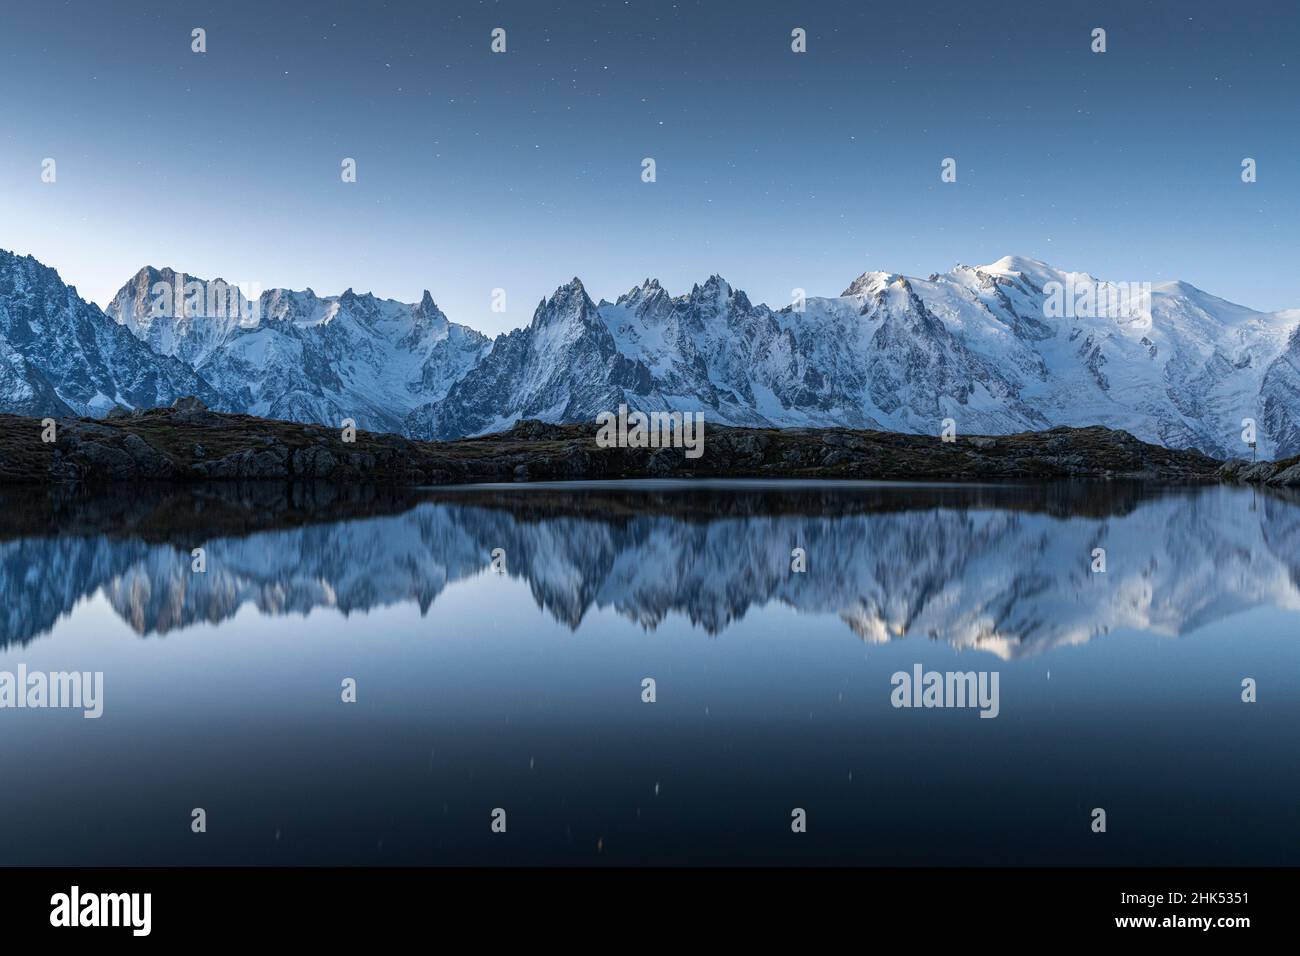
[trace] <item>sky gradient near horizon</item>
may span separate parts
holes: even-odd
[[[651,276],[676,295],[718,272],[756,301],[785,306],[794,288],[834,296],[869,268],[920,275],[1021,254],[1116,281],[1186,280],[1214,294],[1258,309],[1300,308],[1300,96],[1300,16],[1280,0],[1232,7],[1210,2],[826,2],[619,0],[315,3],[1,0],[0,46],[0,247],[35,255],[101,307],[144,264],[215,278],[336,294],[348,288],[412,302],[427,288],[450,318],[493,334],[528,322],[539,299],[576,274],[594,298],[613,298]],[[507,53],[489,51],[492,28],[507,29]],[[1090,52],[1092,28],[1107,29],[1107,53]],[[806,28],[808,53],[790,51],[792,28]],[[1258,161],[1258,183],[1241,182],[1242,158]],[[939,181],[944,157],[957,159],[957,183]],[[356,158],[357,183],[341,182],[342,158]],[[207,30],[207,53],[191,52],[192,28]],[[41,182],[43,158],[57,160],[57,183]],[[656,160],[657,182],[641,182],[642,158]],[[506,313],[491,311],[493,288],[506,289]]]

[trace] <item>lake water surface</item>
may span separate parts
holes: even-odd
[[[237,486],[0,494],[0,670],[103,672],[103,717],[87,720],[76,710],[0,709],[0,865],[313,864],[1300,864],[1300,506],[1281,497],[1231,488],[1155,489],[1101,483],[1020,487],[641,483],[381,492],[352,489]],[[984,720],[976,708],[895,708],[891,675],[922,670],[998,673],[998,716]],[[206,810],[207,833],[191,832],[192,809]],[[794,809],[806,811],[807,832],[791,832]],[[1106,810],[1106,833],[1092,832],[1094,808]],[[505,810],[506,833],[491,831],[495,808]],[[356,681],[356,703],[342,701],[344,679]],[[206,571],[192,571],[194,547],[204,548]],[[1256,682],[1256,703],[1242,702],[1245,679]],[[644,678],[654,679],[655,702],[643,701]]]

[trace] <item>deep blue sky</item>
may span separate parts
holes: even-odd
[[[0,247],[36,255],[101,305],[144,263],[204,276],[336,293],[350,287],[413,302],[426,287],[452,318],[492,332],[528,322],[537,300],[576,273],[594,297],[613,297],[652,275],[676,293],[718,271],[756,300],[785,305],[793,287],[834,295],[867,268],[923,275],[1016,253],[1123,281],[1181,279],[1254,308],[1300,307],[1300,16],[1293,2],[849,2],[587,0],[495,2],[124,2],[0,0]],[[807,28],[809,53],[790,52],[792,27]],[[1090,30],[1108,29],[1108,53],[1090,53]],[[940,161],[958,159],[958,183],[940,183]],[[340,182],[341,158],[357,159],[359,182]],[[489,32],[508,30],[508,53],[491,54]],[[57,184],[40,183],[42,158],[58,160]],[[190,30],[207,29],[208,53],[191,53]],[[1259,182],[1241,183],[1240,161],[1258,160]],[[507,314],[490,312],[492,288],[507,289]],[[658,182],[641,183],[641,159],[656,158]]]

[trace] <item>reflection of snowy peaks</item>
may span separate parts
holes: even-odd
[[[949,417],[963,433],[1001,433],[1063,425],[1107,425],[1171,447],[1194,447],[1222,457],[1243,456],[1242,418],[1258,421],[1258,452],[1271,458],[1300,453],[1300,310],[1262,314],[1181,284],[1113,283],[1015,256],[920,279],[883,272],[865,272],[839,295],[775,309],[756,303],[717,275],[675,297],[651,278],[611,302],[593,302],[576,278],[539,304],[529,325],[492,339],[447,320],[427,292],[416,305],[347,292],[335,297],[277,289],[256,296],[257,327],[246,327],[233,314],[156,316],[156,287],[187,278],[165,269],[143,269],[116,295],[105,316],[35,261],[0,252],[0,410],[36,413],[102,413],[113,405],[168,404],[177,393],[195,392],[213,407],[330,425],[350,416],[362,427],[437,439],[499,430],[522,418],[583,422],[625,403],[634,409],[699,411],[720,424],[801,426],[841,425],[935,434]],[[207,292],[221,283],[193,280]]]
[[[167,546],[97,538],[21,539],[0,544],[0,591],[13,596],[0,611],[4,641],[23,641],[46,631],[80,600],[102,590],[118,613],[140,633],[162,633],[197,622],[226,620],[247,602],[274,616],[330,606],[345,613],[414,600],[425,613],[447,585],[485,571],[493,548],[506,548],[510,574],[526,579],[539,608],[575,628],[591,608],[609,608],[649,629],[676,612],[709,633],[719,633],[754,608],[776,601],[808,614],[839,615],[858,636],[873,642],[918,635],[1011,658],[1086,640],[1120,627],[1177,635],[1255,605],[1300,608],[1300,508],[1264,497],[1253,514],[1246,493],[1219,488],[1147,499],[1124,516],[1062,519],[1032,512],[947,508],[833,516],[776,515],[695,521],[657,514],[607,521],[582,517],[516,518],[508,510],[425,503],[402,515],[352,520],[208,541],[206,574],[191,573],[189,554]],[[1091,574],[1088,561],[1096,546],[1108,550],[1107,573]],[[797,546],[807,550],[808,572],[790,573],[790,550]]]

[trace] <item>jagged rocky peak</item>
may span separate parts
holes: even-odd
[[[731,295],[731,286],[721,275],[714,273],[701,285],[697,283],[693,285],[690,297],[698,299],[716,297],[724,299]]]
[[[730,312],[750,312],[753,308],[746,294],[741,290],[733,288],[721,275],[714,273],[703,284],[695,283],[691,291],[685,298],[688,309],[698,317],[705,320],[723,316]]]
[[[328,303],[309,288],[300,292],[276,287],[262,293],[259,300],[260,316],[262,321],[298,323],[316,321],[329,311],[327,307]]]
[[[189,318],[210,318],[215,315],[232,322],[238,319],[246,304],[244,293],[237,285],[219,277],[210,280],[165,266],[160,268],[148,265],[139,270],[118,292],[107,308],[107,314],[118,324],[123,325],[157,351],[172,354],[162,343],[172,334],[155,326],[184,325]]]
[[[128,291],[134,293],[135,302],[151,300],[155,294],[155,287],[160,282],[172,285],[180,281],[208,283],[206,279],[182,271],[176,270],[169,266],[158,267],[147,265],[140,269],[118,293],[119,298]],[[219,278],[210,281],[215,282],[225,282]]]
[[[575,276],[568,282],[558,287],[548,300],[544,300],[547,305],[558,307],[562,307],[568,304],[590,302],[581,279]]]
[[[43,264],[30,255],[22,256],[0,249],[0,293],[6,296],[7,300],[0,300],[0,305],[7,305],[9,300],[26,299],[38,290],[56,288],[66,288],[55,270]]]
[[[339,300],[340,305],[346,308],[357,308],[370,309],[376,301],[376,299],[372,291],[359,294],[355,292],[353,288],[349,287],[339,296]]]
[[[19,255],[9,250],[0,249],[0,272],[5,272],[16,268],[19,263],[34,263],[45,268],[42,264],[31,255]]]
[[[142,294],[148,294],[154,284],[159,281],[172,281],[179,275],[170,267],[155,267],[151,265],[146,265],[139,270],[125,288],[131,288]]]
[[[629,291],[619,296],[615,303],[617,305],[635,307],[646,301],[668,296],[658,279],[646,278],[641,285],[632,287]]]
[[[588,295],[582,282],[577,276],[567,283],[557,288],[550,298],[542,300],[535,311],[531,324],[533,328],[565,322],[577,322],[585,324],[592,320],[595,312],[595,305]]]
[[[424,329],[431,330],[439,334],[445,334],[450,323],[446,316],[435,302],[429,290],[425,289],[420,300],[412,310],[413,325],[415,329]]]
[[[899,274],[880,271],[867,271],[856,279],[841,293],[841,297],[863,297],[877,295],[895,281],[902,278]]]

